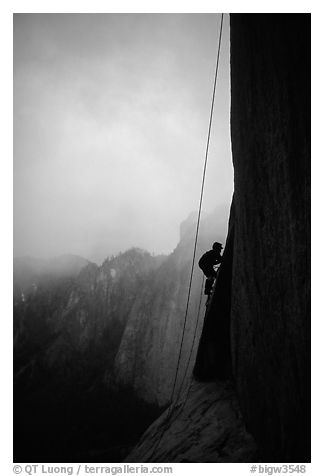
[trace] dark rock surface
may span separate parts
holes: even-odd
[[[195,379],[201,381],[217,379],[225,379],[231,377],[230,332],[230,319],[232,292],[231,286],[234,236],[234,201],[231,208],[228,233],[226,244],[222,258],[222,263],[218,273],[210,303],[206,310],[203,332],[199,344],[197,356],[193,372]]]
[[[235,379],[244,416],[248,427],[257,440],[264,460],[304,462],[310,460],[310,57],[310,15],[235,15],[231,16],[231,128],[235,189],[234,193],[235,209],[231,323],[232,356]]]

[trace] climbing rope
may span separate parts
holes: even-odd
[[[179,352],[177,361],[177,365],[170,399],[171,403],[169,407],[165,423],[167,423],[173,411],[173,402],[178,376],[180,365],[182,350],[183,346],[188,314],[192,283],[197,246],[200,222],[204,189],[207,164],[209,149],[211,131],[213,116],[215,97],[218,72],[223,23],[223,18],[224,14],[222,12],[221,17],[217,55],[212,96],[208,130],[206,147],[200,195],[198,213],[194,245],[189,284],[183,327]],[[160,437],[153,449],[152,454],[154,454],[167,428],[164,428],[161,433]],[[197,330],[198,322],[196,324],[195,335]],[[194,340],[196,336],[194,335]],[[191,354],[189,358],[191,358]]]
[[[200,316],[201,306],[204,287],[204,282],[205,280],[203,275],[202,280],[202,282],[200,291],[200,295],[196,320],[194,334],[191,346],[189,355],[181,384],[180,384],[175,404],[177,403],[181,395],[181,392],[184,384],[186,380],[187,374],[189,367],[193,351],[197,333]],[[187,400],[187,396],[185,400],[186,401]]]
[[[173,400],[180,364],[182,350],[188,314],[189,304],[190,299],[193,275],[196,254],[198,237],[201,215],[203,196],[207,164],[211,131],[215,98],[216,86],[217,82],[218,70],[220,51],[222,32],[223,20],[223,15],[222,13],[221,20],[218,47],[217,57],[214,80],[213,91],[210,114],[209,123],[205,156],[201,188],[197,222],[194,245],[189,284],[183,328],[181,341],[177,364],[175,376],[171,397],[171,403]]]
[[[176,405],[180,398],[182,389],[184,384],[186,380],[187,375],[194,346],[197,332],[200,315],[201,303],[202,302],[203,286],[202,286],[201,291],[196,322],[194,334],[189,356],[183,378],[177,394],[176,402],[173,404]],[[210,297],[209,296],[206,304],[207,308],[207,312],[208,312],[212,298],[215,292],[217,280],[219,272],[219,266],[217,269],[217,274],[215,279]],[[191,374],[190,380],[188,386],[186,395],[180,407],[182,411],[185,406],[189,395],[191,386],[193,379],[193,374]],[[202,284],[204,283],[204,276],[203,278]],[[208,307],[207,305],[208,301],[209,303]]]

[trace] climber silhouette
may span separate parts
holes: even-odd
[[[220,254],[223,247],[221,243],[216,242],[212,245],[212,249],[203,254],[198,263],[200,268],[201,268],[206,277],[205,288],[204,293],[208,296],[210,295],[214,281],[217,275],[217,270],[214,268],[216,265],[221,263],[222,256]]]

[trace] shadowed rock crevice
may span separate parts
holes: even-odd
[[[234,201],[231,208],[228,234],[222,260],[212,297],[211,302],[206,311],[204,324],[201,337],[199,344],[197,356],[193,374],[196,380],[200,381],[218,379],[225,379],[230,377],[231,373],[230,340],[230,327],[232,267],[233,257],[234,231]]]

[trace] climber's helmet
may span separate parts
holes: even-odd
[[[217,242],[216,242],[212,245],[212,249],[216,251],[219,251],[220,252],[223,247],[221,243]]]

